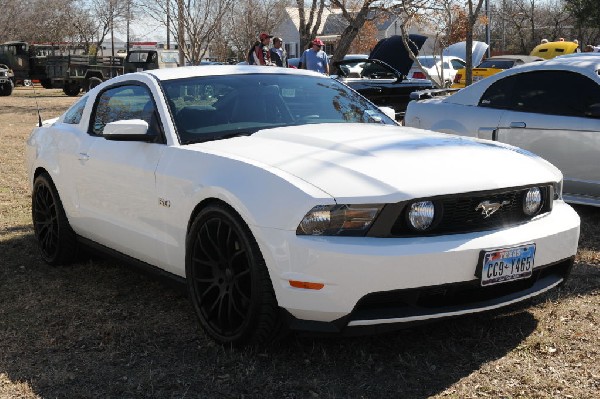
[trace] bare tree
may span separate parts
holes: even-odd
[[[237,2],[233,5],[231,18],[224,18],[222,26],[222,36],[225,42],[227,43],[237,59],[245,59],[250,46],[257,40],[258,35],[262,32],[269,32],[276,35],[278,33],[273,31],[283,20],[286,13],[287,0],[245,0]]]
[[[483,4],[483,0],[467,0],[468,15],[468,19],[466,35],[466,60],[465,58],[466,66],[466,86],[472,84],[472,75],[473,61],[472,57],[473,41],[473,33],[476,22],[477,23],[480,12]]]
[[[234,0],[177,0],[176,14],[168,0],[147,0],[144,4],[144,9],[149,16],[167,27],[166,15],[170,15],[176,22],[168,26],[171,33],[180,40],[182,45],[185,40],[185,46],[180,45],[187,61],[193,64],[198,64],[206,54],[214,40],[221,35],[224,19],[231,17]]]
[[[96,44],[98,49],[102,50],[102,45],[107,35],[112,32],[111,39],[114,39],[114,29],[126,20],[127,10],[127,1],[111,0],[91,0],[91,6],[90,10],[92,18],[96,21]]]
[[[317,36],[321,23],[322,14],[325,7],[325,0],[312,0],[310,7],[308,10],[308,19],[306,14],[305,1],[303,0],[296,0],[296,4],[299,14],[299,28],[300,46],[301,52],[308,47],[309,42]]]
[[[349,3],[353,6],[353,9],[348,10],[346,7],[346,1],[338,0],[331,0],[331,4],[337,6],[341,11],[344,18],[348,24],[342,33],[339,41],[337,44],[332,58],[334,62],[342,60],[354,40],[357,36],[360,30],[369,19],[373,19],[375,17],[369,15],[373,8],[374,3],[378,2],[378,0],[365,0],[360,4]]]

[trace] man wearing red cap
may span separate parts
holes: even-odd
[[[275,64],[271,62],[269,47],[270,41],[273,36],[266,33],[262,33],[258,36],[260,41],[255,43],[250,52],[248,58],[248,63],[252,65],[266,65],[271,66]]]
[[[306,69],[311,70],[325,74],[329,75],[329,63],[327,55],[322,49],[324,43],[320,39],[316,38],[311,43],[311,48],[305,50],[301,56],[299,64],[299,69]]]

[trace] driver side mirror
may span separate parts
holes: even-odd
[[[105,139],[119,141],[129,141],[154,142],[157,136],[149,132],[149,125],[146,121],[139,119],[134,119],[132,120],[122,120],[111,122],[105,125],[102,134]]]

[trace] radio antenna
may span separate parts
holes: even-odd
[[[38,117],[38,126],[41,127],[42,127],[42,121],[38,99],[37,93],[33,81],[29,81],[31,82],[31,86],[34,92],[34,96],[36,104],[36,108]]]

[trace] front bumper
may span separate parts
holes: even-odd
[[[305,326],[313,322],[338,323],[342,320],[351,326],[397,323],[431,319],[481,311],[504,306],[540,293],[558,284],[567,277],[570,266],[566,265],[576,254],[579,232],[579,217],[570,206],[557,200],[551,213],[538,217],[527,223],[501,230],[430,237],[395,238],[347,237],[303,237],[289,231],[255,228],[255,234],[269,270],[279,306],[289,313],[292,319],[305,321]],[[500,293],[483,301],[464,301],[451,309],[433,308],[418,315],[410,315],[388,310],[385,317],[373,316],[380,311],[372,311],[368,316],[361,304],[371,295],[448,287],[455,285],[479,285],[475,272],[482,250],[517,246],[529,242],[536,243],[534,273],[556,264],[562,264],[552,278],[526,279],[530,285],[509,294]],[[289,285],[291,280],[325,284],[321,290],[296,288]],[[388,308],[399,307],[392,304]]]

